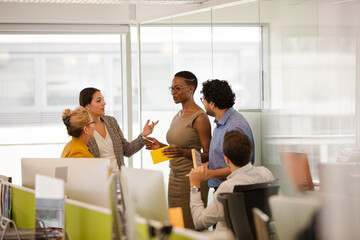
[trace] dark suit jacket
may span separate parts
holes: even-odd
[[[115,118],[110,116],[100,116],[101,120],[103,121],[112,140],[113,144],[114,151],[117,161],[119,168],[124,164],[124,156],[130,157],[144,146],[144,142],[140,136],[131,142],[129,142],[125,139],[121,130]],[[94,138],[92,138],[88,144],[89,149],[95,158],[99,158],[100,154],[98,146]]]

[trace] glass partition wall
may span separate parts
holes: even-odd
[[[237,94],[235,108],[248,119],[254,132],[256,144],[256,165],[264,165],[270,168],[276,176],[280,177],[281,161],[279,153],[287,151],[307,153],[313,177],[318,178],[317,164],[321,162],[336,162],[344,150],[356,147],[357,104],[356,88],[358,40],[356,27],[341,27],[358,24],[354,21],[356,14],[349,5],[356,9],[360,7],[354,2],[334,4],[330,1],[244,1],[160,20],[140,25],[140,57],[142,122],[149,118],[161,119],[153,135],[163,142],[173,116],[180,108],[172,102],[170,94],[167,90],[175,73],[181,70],[190,70],[196,74],[200,82],[213,78],[228,80]],[[143,152],[142,166],[146,168],[158,168],[168,172],[168,163],[156,166],[151,163],[150,153]],[[349,14],[349,18],[340,18],[344,12]],[[329,8],[333,14],[328,13]]]
[[[129,70],[124,51],[130,51],[122,31],[107,37],[91,32],[72,35],[73,39],[66,39],[66,34],[47,36],[42,34],[26,40],[21,34],[11,35],[1,34],[0,43],[0,133],[1,173],[16,178],[21,157],[58,157],[65,143],[69,140],[61,120],[61,113],[64,108],[77,106],[77,94],[81,88],[91,85],[102,89],[107,102],[107,113],[116,116],[126,136],[137,136],[147,119],[160,120],[152,135],[164,143],[167,130],[174,115],[181,108],[173,102],[168,88],[175,73],[182,70],[189,70],[196,74],[200,82],[194,98],[201,107],[200,96],[201,82],[211,78],[229,80],[237,96],[235,108],[249,120],[254,133],[256,148],[256,165],[266,165],[278,176],[281,162],[279,154],[282,150],[308,153],[312,175],[317,178],[317,162],[335,162],[346,148],[355,148],[360,135],[356,133],[360,122],[357,76],[359,64],[357,60],[359,41],[359,17],[357,13],[360,7],[356,1],[315,0],[303,1],[279,0],[263,1],[240,1],[140,24],[131,28],[131,51],[132,81],[127,80]],[[127,163],[135,167],[154,168],[168,172],[168,163],[153,165],[148,150],[142,150],[141,154],[135,154],[132,162]],[[132,102],[132,111],[128,106],[129,98]]]
[[[66,108],[73,109],[79,105],[79,92],[86,87],[95,87],[101,90],[107,103],[106,108],[106,114],[116,117],[125,134],[126,123],[122,120],[128,115],[123,112],[123,102],[126,102],[127,92],[122,83],[127,79],[124,75],[122,47],[128,29],[125,25],[122,32],[117,28],[108,33],[83,32],[79,28],[79,34],[67,34],[60,31],[56,32],[51,28],[47,34],[25,33],[18,32],[14,34],[2,33],[0,28],[0,135],[0,174],[12,176],[14,183],[21,184],[21,158],[28,157],[60,157],[64,146],[71,139],[67,133],[66,128],[61,119],[62,113]],[[36,24],[27,27],[36,30]]]
[[[234,107],[242,113],[249,121],[253,129],[256,143],[256,165],[261,164],[261,124],[260,120],[262,81],[260,72],[262,40],[261,33],[266,30],[259,24],[257,11],[258,3],[244,4],[248,6],[247,10],[240,10],[245,13],[240,15],[241,17],[239,21],[239,12],[230,8],[219,8],[209,9],[143,24],[139,25],[140,53],[141,59],[140,64],[141,80],[142,120],[143,124],[149,118],[160,121],[152,135],[162,142],[166,143],[166,133],[175,114],[181,109],[181,105],[176,105],[173,101],[168,88],[171,84],[174,74],[185,69],[192,72],[198,77],[198,87],[195,92],[194,99],[199,106],[203,107],[200,99],[201,95],[202,83],[209,79],[228,80],[236,94],[236,103]],[[167,183],[169,168],[169,162],[153,165],[149,151],[142,150],[142,167],[162,170]],[[214,117],[209,118],[214,128]],[[226,13],[231,9],[231,14]],[[230,18],[224,19],[225,15]],[[251,13],[247,12],[251,8]]]
[[[262,115],[263,157],[262,162],[276,171],[281,163],[279,153],[284,151],[299,152],[307,153],[313,177],[318,178],[317,164],[321,162],[334,162],[338,160],[344,150],[356,146],[356,49],[355,37],[351,33],[345,34],[335,31],[332,21],[338,22],[336,15],[324,11],[326,6],[331,6],[340,11],[344,4],[334,4],[329,1],[275,1],[269,2],[261,1],[260,5],[261,13],[261,22],[269,22],[269,48],[270,52],[269,71],[269,89],[267,103]],[[345,29],[350,22],[343,22]]]

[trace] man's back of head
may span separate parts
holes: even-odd
[[[225,134],[223,144],[223,152],[224,154],[235,166],[240,167],[244,166],[250,162],[250,158],[252,151],[252,146],[248,136],[238,131],[230,131]]]

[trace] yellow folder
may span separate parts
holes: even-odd
[[[160,152],[164,149],[169,147],[170,146],[166,146],[152,151],[150,153],[154,164],[155,164],[165,161],[172,159],[167,156],[162,154],[164,153]]]

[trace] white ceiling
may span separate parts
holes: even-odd
[[[150,21],[157,20],[170,16],[175,16],[179,14],[201,11],[217,6],[225,5],[249,0],[0,0],[0,22],[5,24],[14,23],[20,24],[27,23],[56,24],[131,24],[142,23]],[[187,1],[187,3],[179,4],[179,1]],[[123,4],[118,4],[122,1]]]
[[[112,4],[145,4],[150,5],[148,4],[169,5],[194,4],[199,4],[210,1],[208,0],[0,0],[0,2],[7,3],[37,3],[42,4],[40,3],[59,4]]]

